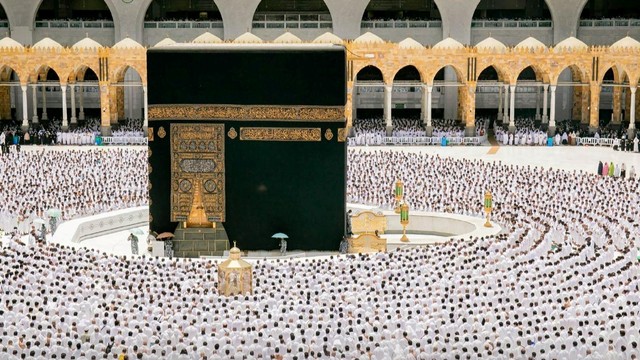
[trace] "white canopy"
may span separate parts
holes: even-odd
[[[63,46],[49,37],[46,37],[36,43],[32,46],[35,49],[63,49]]]
[[[85,38],[75,43],[72,47],[74,49],[97,49],[102,47],[102,45],[96,41],[88,37]]]
[[[274,40],[273,42],[276,43],[302,43],[301,39],[290,32],[285,32]]]
[[[233,39],[233,43],[263,43],[262,39],[255,35],[249,32],[247,32],[237,37],[234,41]]]
[[[209,32],[205,32],[197,37],[192,41],[193,43],[210,44],[219,43],[223,43],[223,40]]]
[[[498,51],[502,52],[506,51],[507,47],[506,45],[496,39],[492,37],[488,37],[480,42],[475,46],[477,50],[481,51]]]
[[[548,48],[545,44],[538,40],[532,37],[528,37],[515,46],[516,49],[531,49]]]
[[[424,49],[424,46],[420,43],[412,38],[409,37],[403,40],[398,44],[400,48],[407,49]]]
[[[0,48],[19,48],[23,50],[24,46],[15,40],[9,37],[4,37],[4,38],[0,40]]]
[[[325,32],[312,41],[314,43],[319,43],[338,44],[342,44],[343,40],[334,34],[333,34],[329,32]]]
[[[163,39],[154,45],[154,47],[157,47],[168,46],[176,44],[177,43],[173,40],[169,38],[165,38]]]
[[[464,45],[456,40],[452,38],[449,37],[439,42],[432,47],[435,49],[460,49],[464,48]]]
[[[628,36],[625,37],[619,40],[610,46],[610,48],[615,49],[633,48],[636,49],[640,48],[640,42]]]
[[[376,35],[370,32],[366,32],[366,33],[360,36],[353,41],[355,43],[361,44],[370,43],[384,43],[384,40]]]
[[[554,52],[557,52],[561,50],[567,50],[571,51],[580,50],[584,50],[588,49],[588,45],[583,42],[580,40],[574,37],[570,37],[558,43],[554,48]]]
[[[128,49],[145,48],[140,44],[132,39],[127,37],[117,43],[112,47],[115,49]]]

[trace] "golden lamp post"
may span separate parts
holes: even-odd
[[[395,208],[395,212],[399,214],[401,210],[401,203],[404,197],[404,185],[402,181],[401,180],[397,180],[396,182],[394,191],[396,204],[397,204]]]
[[[406,235],[406,228],[409,223],[409,205],[405,202],[403,202],[400,207],[400,222],[403,227],[403,235],[400,240],[403,242],[409,242],[409,240],[407,236]]]
[[[493,202],[492,195],[489,191],[486,191],[484,198],[484,210],[486,214],[486,223],[483,225],[486,227],[492,227],[491,223],[490,222],[490,216],[492,209]]]

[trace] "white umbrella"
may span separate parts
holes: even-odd
[[[277,233],[273,235],[272,234],[272,238],[281,239],[286,239],[290,238],[285,234],[283,233]]]
[[[53,208],[46,211],[47,216],[54,217],[59,217],[61,214],[61,210],[56,208]]]
[[[40,218],[35,218],[37,219],[34,219],[32,223],[35,224],[46,224],[46,221],[45,220]]]
[[[145,233],[142,229],[138,228],[134,229],[130,232],[133,233],[135,235],[144,235]]]

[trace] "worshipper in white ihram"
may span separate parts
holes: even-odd
[[[398,177],[402,177],[416,211],[443,211],[450,207],[456,213],[482,217],[481,199],[486,188],[492,189],[496,204],[492,218],[504,230],[496,236],[457,238],[439,245],[412,247],[390,252],[302,259],[259,260],[253,265],[254,290],[252,295],[229,297],[218,295],[216,284],[216,259],[175,259],[135,256],[113,256],[101,251],[49,243],[32,246],[9,240],[0,252],[1,291],[0,312],[0,359],[113,359],[124,352],[133,359],[316,359],[323,358],[352,359],[634,359],[639,354],[640,276],[637,250],[640,245],[640,190],[637,179],[624,181],[585,172],[440,157],[391,149],[366,151],[348,150],[347,198],[363,204],[392,209],[395,200],[390,190]],[[49,195],[55,197],[64,188],[52,186]]]

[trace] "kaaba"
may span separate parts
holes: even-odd
[[[198,237],[204,228],[224,226],[228,240],[247,250],[272,250],[278,248],[278,241],[270,236],[280,232],[289,235],[288,248],[303,250],[336,250],[345,232],[346,148],[345,110],[346,96],[346,54],[343,46],[314,44],[249,44],[226,44],[173,46],[149,49],[147,57],[149,118],[149,185],[150,229],[158,233],[196,226],[187,251],[177,252],[176,256],[198,256],[219,254],[220,248],[205,244],[212,239]]]

